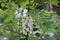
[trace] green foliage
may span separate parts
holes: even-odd
[[[26,9],[31,11],[28,11],[28,15],[32,17],[34,19],[32,20],[36,20],[35,21],[40,28],[42,29],[43,33],[42,34],[38,33],[34,34],[38,37],[38,40],[40,38],[44,40],[56,40],[54,39],[58,40],[56,39],[60,40],[59,36],[60,38],[60,19],[55,19],[51,18],[55,15],[54,14],[49,12],[45,12],[45,10],[44,9],[40,10],[42,9],[36,9],[34,8],[38,5],[43,5],[44,7],[45,4],[49,4],[53,5],[58,6],[58,0],[40,0],[42,1],[38,0],[0,0],[0,24],[3,24],[1,25],[0,26],[0,36],[4,36],[8,38],[10,40],[36,40],[33,34],[30,34],[30,37],[29,34],[25,35],[21,33],[20,32],[20,27],[21,24],[22,25],[21,23],[22,17],[21,19],[19,18],[20,19],[15,19],[16,13],[15,15],[15,11],[18,7],[18,10],[20,6],[21,7],[25,9],[28,8]],[[55,34],[54,37],[50,37],[47,33],[46,35],[47,32],[53,32]],[[34,27],[33,31],[39,30],[35,28]],[[21,22],[18,24],[20,24],[19,26],[17,23],[17,21]],[[60,16],[56,17],[59,18],[60,18]],[[25,38],[23,38],[24,35]],[[33,21],[33,23],[34,23],[34,22]],[[8,31],[8,32],[7,33],[7,31]],[[22,37],[22,38],[21,39],[21,37]],[[45,38],[42,38],[43,37]]]

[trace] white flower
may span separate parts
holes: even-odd
[[[24,9],[23,14],[23,16],[27,16],[27,14],[25,14],[29,11],[26,9]]]
[[[18,14],[18,10],[15,10],[15,14]]]
[[[0,40],[8,40],[8,38],[6,37],[0,37]]]
[[[49,33],[49,36],[52,37],[54,36],[54,33]]]
[[[29,28],[26,28],[27,33],[29,30]]]
[[[19,25],[19,22],[16,23]]]
[[[0,23],[0,27],[2,25],[4,25]]]
[[[21,13],[17,14],[15,18],[19,18],[21,15]]]
[[[5,31],[8,33],[10,33],[10,31]]]
[[[23,7],[19,8],[20,12],[22,12],[23,8],[21,8]]]

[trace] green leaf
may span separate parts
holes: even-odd
[[[3,3],[1,3],[1,7],[5,7],[5,4]]]
[[[46,35],[45,38],[45,40],[54,40],[48,35]]]
[[[8,0],[0,0],[0,2],[6,2]]]

